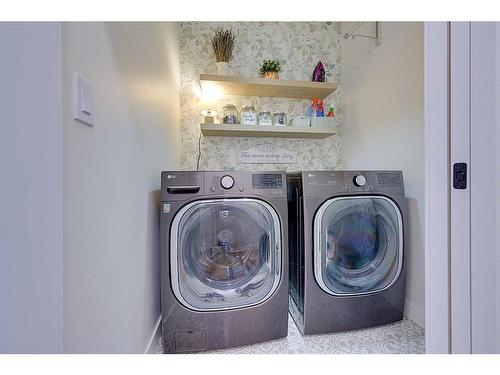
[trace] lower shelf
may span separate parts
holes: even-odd
[[[232,125],[226,124],[209,124],[211,125],[200,124],[201,131],[204,136],[246,137],[259,137],[282,138],[295,138],[318,139],[327,138],[338,133],[336,127],[316,127],[272,126],[250,125],[242,125],[236,124]]]

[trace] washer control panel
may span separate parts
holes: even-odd
[[[230,175],[226,175],[221,178],[221,186],[225,189],[231,189],[234,185],[234,181],[233,177],[229,176]]]
[[[256,172],[232,171],[208,171],[203,173],[203,193],[209,195],[237,196],[248,195],[256,195],[268,197],[287,197],[286,182],[286,176],[284,172]]]

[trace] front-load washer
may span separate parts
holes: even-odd
[[[166,353],[189,352],[233,347],[285,337],[287,333],[288,307],[288,231],[286,174],[282,172],[239,172],[165,171],[161,177],[161,296],[163,345]]]
[[[307,171],[288,175],[290,267],[290,313],[303,334],[316,334],[365,328],[402,320],[405,298],[406,202],[401,171]]]

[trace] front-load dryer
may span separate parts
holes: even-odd
[[[365,328],[402,320],[405,300],[406,200],[404,196],[403,177],[401,171],[307,171],[288,175],[290,267],[290,312],[302,334],[316,334]]]
[[[286,176],[284,172],[214,172],[162,171],[161,210],[161,291],[163,345],[166,353],[174,353],[217,349],[245,345],[285,337],[287,333],[288,307],[288,231]]]

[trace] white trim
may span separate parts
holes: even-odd
[[[425,22],[425,29],[425,133],[425,315],[426,353],[448,353],[450,348],[449,305],[449,145],[449,105],[448,100],[449,88],[448,84],[449,50],[448,30],[449,24],[445,22]]]
[[[63,74],[62,37],[62,23],[58,21],[57,28],[58,58],[57,56],[59,74],[58,79],[58,87],[55,93],[58,97],[58,123],[59,123],[57,131],[58,140],[57,149],[58,168],[57,181],[58,186],[57,190],[58,198],[57,207],[55,207],[58,216],[54,223],[57,227],[58,242],[57,247],[61,255],[58,261],[61,270],[59,292],[59,297],[61,302],[60,317],[60,334],[58,346],[60,347],[59,353],[65,353],[64,342],[64,256],[64,224],[63,189],[63,132],[62,127],[63,111],[62,104],[63,82],[62,78]]]
[[[500,70],[497,52],[500,47],[500,26],[495,22],[471,22],[471,171],[470,178],[471,200],[471,225],[470,229],[471,247],[471,307],[472,353],[500,353],[500,337],[498,336],[500,320],[500,311],[497,310],[500,304],[500,286],[497,281],[500,270],[500,244],[496,243],[499,227],[495,204],[500,186],[496,185],[500,174],[500,166],[497,159],[499,144],[497,144],[496,133],[500,127],[498,117],[499,105],[498,88]]]
[[[161,323],[162,319],[161,315],[160,315],[154,327],[154,329],[152,333],[144,351],[144,354],[155,354],[156,345],[161,335]]]
[[[313,259],[314,265],[314,273],[316,281],[323,291],[337,297],[348,297],[368,295],[380,293],[391,288],[398,280],[402,270],[404,253],[404,237],[402,217],[399,207],[390,199],[384,196],[364,195],[355,195],[351,196],[336,197],[328,200],[320,206],[315,216],[313,225],[314,235]],[[387,201],[393,208],[397,215],[399,240],[398,255],[398,266],[396,274],[389,284],[382,288],[364,292],[352,293],[337,293],[331,290],[326,284],[323,279],[323,270],[327,267],[321,254],[322,230],[322,222],[324,214],[327,208],[335,202],[345,200],[351,200],[353,199],[381,199]]]
[[[470,231],[470,93],[470,22],[452,22],[450,30],[450,165],[450,174],[453,175],[453,163],[468,163],[467,189],[451,189],[450,198],[450,299],[451,353],[471,353],[471,337],[470,290],[471,283],[470,274],[471,260]]]
[[[269,204],[263,200],[251,198],[231,198],[227,199],[221,198],[219,199],[206,199],[193,201],[185,206],[175,215],[171,225],[170,236],[170,267],[171,283],[172,289],[177,300],[183,305],[191,310],[200,311],[214,311],[233,310],[258,305],[269,299],[277,289],[281,281],[281,276],[283,267],[282,260],[282,239],[281,222],[275,209]],[[264,297],[255,302],[225,307],[209,307],[201,308],[191,305],[184,297],[180,289],[178,266],[178,238],[179,222],[189,209],[197,205],[209,203],[218,203],[220,202],[230,203],[239,202],[251,202],[256,203],[264,207],[272,217],[274,229],[274,233],[275,269],[270,271],[275,273],[272,287]]]

